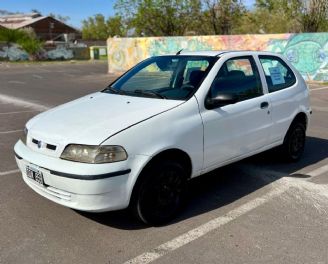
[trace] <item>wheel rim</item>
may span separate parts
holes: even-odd
[[[161,209],[174,205],[179,198],[180,197],[181,189],[181,183],[182,183],[181,179],[177,174],[176,172],[172,171],[169,172],[165,174],[168,174],[164,176],[156,188],[158,192],[157,195],[157,202],[159,207],[163,207]]]
[[[183,178],[179,175],[178,171],[172,170],[168,170],[162,172],[159,176],[155,182],[153,182],[151,190],[145,193],[142,197],[141,201],[144,205],[147,210],[146,210],[151,218],[160,219],[165,219],[171,217],[177,210],[180,204],[181,200],[181,195],[184,188],[184,182]]]
[[[290,152],[293,158],[296,159],[301,155],[304,149],[305,139],[305,135],[304,131],[301,127],[297,127],[293,132],[291,136],[290,145]]]

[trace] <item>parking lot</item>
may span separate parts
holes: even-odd
[[[0,64],[0,263],[147,263],[151,262],[160,263],[328,263],[328,85],[311,84],[311,100],[313,112],[311,123],[307,133],[307,143],[304,155],[300,162],[291,164],[283,163],[275,152],[265,153],[222,168],[191,181],[188,202],[182,213],[174,222],[162,227],[149,227],[137,222],[125,211],[96,214],[84,213],[63,207],[45,199],[26,186],[19,173],[14,159],[13,146],[23,134],[24,124],[33,116],[50,108],[92,92],[101,90],[116,77],[107,73],[107,63],[75,62],[77,63]]]

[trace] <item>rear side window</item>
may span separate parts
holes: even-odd
[[[293,72],[292,71],[283,60],[277,57],[273,56],[261,55],[259,58],[262,65],[264,71],[269,92],[273,92],[284,89],[291,86],[296,83],[296,78]]]
[[[255,62],[252,56],[244,56],[242,57],[238,57],[232,58],[228,60],[223,64],[213,82],[211,86],[209,95],[213,98],[221,93],[228,94],[233,94],[237,96],[240,102],[241,101],[249,99],[263,95],[261,81],[259,75]]]

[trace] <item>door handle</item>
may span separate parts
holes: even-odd
[[[269,107],[269,103],[267,102],[262,102],[260,106],[262,110],[263,109],[268,108]]]

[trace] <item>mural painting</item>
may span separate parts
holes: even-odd
[[[167,54],[173,54],[182,49],[191,51],[212,50],[256,50],[269,51],[282,54],[290,61],[306,80],[324,81],[328,81],[328,33],[303,33],[301,34],[278,34],[256,35],[207,36],[171,37],[128,38],[109,38],[107,42],[108,44],[108,59],[110,72],[127,70],[142,60],[152,56]]]

